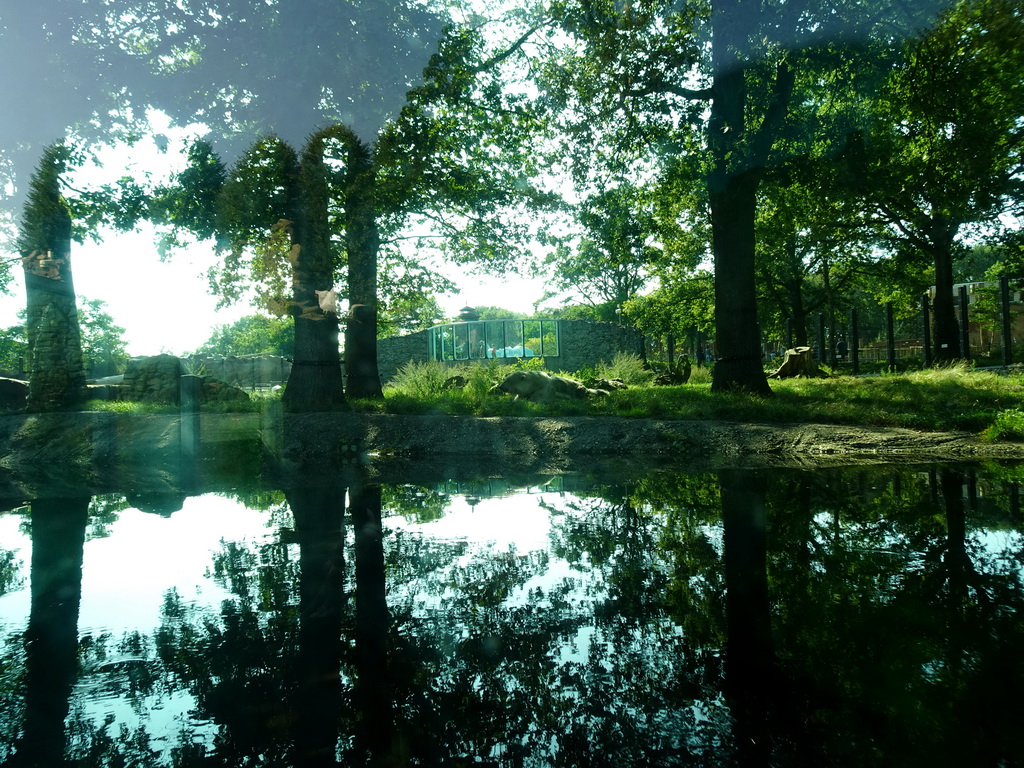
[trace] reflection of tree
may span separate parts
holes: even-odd
[[[65,765],[64,723],[69,711],[69,696],[78,671],[78,616],[81,597],[82,557],[90,501],[86,498],[76,499],[34,500],[31,507],[32,539],[30,616],[26,632],[25,711],[21,737],[17,743],[12,765],[47,767]]]
[[[797,476],[785,475],[773,479],[770,525],[769,572],[775,616],[774,630],[781,672],[803,709],[802,722],[793,724],[795,743],[821,763],[876,763],[882,755],[886,764],[950,764],[993,765],[1022,758],[1020,746],[1012,741],[1024,708],[1007,690],[1006,679],[1024,679],[1021,660],[1010,650],[1023,640],[1020,563],[1008,570],[982,551],[966,520],[961,477],[944,469],[931,489],[926,472],[887,469]],[[796,485],[804,501],[794,506],[784,501]]]
[[[213,749],[183,745],[180,749],[182,765],[334,765],[342,698],[340,670],[342,617],[344,612],[343,490],[335,485],[288,490],[285,495],[294,517],[294,538],[299,550],[298,568],[289,558],[287,542],[268,543],[253,551],[229,542],[217,559],[213,572],[233,594],[215,618],[189,606],[173,593],[168,596],[158,640],[159,654],[168,671],[183,683],[196,700],[197,713],[219,725]]]
[[[296,685],[294,700],[296,719],[294,730],[296,742],[292,765],[310,767],[334,765],[342,705],[342,686],[339,667],[343,648],[341,636],[345,604],[344,580],[345,570],[343,515],[344,507],[344,490],[336,486],[288,490],[286,497],[295,519],[295,531],[300,554],[299,585],[299,626]]]
[[[722,634],[722,575],[711,528],[717,528],[720,514],[715,478],[680,475],[650,475],[627,488],[599,488],[596,497],[563,501],[553,535],[553,549],[570,562],[602,574],[590,583],[591,615],[585,603],[575,614],[580,627],[594,629],[582,663],[568,663],[558,670],[558,688],[573,691],[585,705],[579,710],[568,709],[562,727],[566,732],[559,764],[578,764],[601,754],[608,764],[675,763],[687,755],[712,755],[727,761],[728,726],[720,695],[721,671],[718,641]]]
[[[385,563],[381,514],[381,489],[379,485],[370,485],[358,480],[351,487],[350,510],[355,539],[356,621],[356,702],[361,715],[356,733],[356,748],[358,759],[369,759],[367,764],[384,765],[399,764],[400,745],[394,742],[392,711],[393,692],[388,667],[388,640],[390,620],[386,596]]]
[[[429,536],[430,526],[381,524],[381,502],[397,494],[355,477],[348,488],[352,552],[345,558],[345,489],[339,484],[289,489],[276,513],[281,535],[262,544],[224,542],[210,572],[232,595],[218,610],[201,609],[169,593],[158,634],[84,638],[77,648],[90,685],[141,708],[162,696],[187,691],[196,699],[190,721],[210,724],[205,734],[186,734],[172,756],[175,766],[299,766],[435,764],[665,765],[806,764],[1014,764],[1021,752],[1015,736],[1023,710],[1013,683],[1024,678],[1021,562],[1024,538],[1016,533],[1000,553],[985,544],[962,476],[940,469],[932,492],[925,471],[890,469],[812,473],[723,471],[705,476],[659,473],[591,493],[544,497],[552,513],[551,548],[528,552]],[[103,727],[83,714],[81,684],[72,697],[68,751],[81,766],[162,764],[146,732]],[[1012,528],[1004,491],[985,513],[985,526]],[[273,494],[254,500],[268,508],[282,501]],[[981,478],[978,498],[994,497]],[[2,666],[0,685],[13,676]]]
[[[778,705],[781,692],[775,671],[767,572],[767,539],[766,482],[755,473],[739,470],[723,470],[720,474],[727,601],[726,688],[735,719],[735,739],[741,764],[762,765],[767,763],[776,732],[769,723],[770,700],[773,694]]]

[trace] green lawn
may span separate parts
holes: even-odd
[[[604,397],[580,401],[563,401],[544,407],[488,391],[498,372],[471,371],[465,388],[443,389],[443,382],[450,373],[433,371],[434,382],[424,381],[422,376],[414,383],[401,379],[386,389],[384,403],[354,402],[357,410],[411,414],[439,413],[490,416],[603,415],[681,419],[710,419],[760,423],[812,422],[982,433],[989,439],[1024,439],[1024,377],[957,367],[904,373],[856,377],[836,376],[825,379],[794,379],[771,382],[774,397],[764,398],[741,393],[711,394],[707,371],[699,371],[687,385],[662,387],[640,382]]]

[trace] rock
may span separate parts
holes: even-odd
[[[15,411],[22,410],[27,406],[28,386],[27,382],[21,380],[10,378],[0,378],[0,411]]]
[[[581,399],[593,394],[597,394],[597,390],[589,389],[579,382],[565,377],[552,375],[543,371],[516,371],[506,376],[504,380],[494,387],[494,390],[542,404],[550,403],[557,399]]]
[[[202,402],[236,402],[247,401],[251,398],[248,393],[240,388],[226,383],[210,376],[203,376],[202,381],[200,398]]]
[[[618,390],[623,390],[628,388],[621,378],[606,379],[604,378],[589,379],[583,384],[589,389],[601,391],[609,393]]]

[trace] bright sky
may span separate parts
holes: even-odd
[[[216,259],[211,245],[201,244],[175,252],[169,261],[161,262],[157,251],[155,234],[151,229],[145,232],[110,233],[101,244],[72,245],[72,267],[78,299],[98,299],[107,303],[106,310],[126,331],[125,338],[129,355],[150,355],[162,352],[181,354],[193,351],[208,339],[213,326],[230,323],[255,311],[249,304],[216,310],[217,299],[209,294],[206,272]],[[198,131],[198,126],[178,130],[169,128],[159,114],[152,114],[153,131],[169,137],[169,150],[163,154],[145,139],[133,148],[111,148],[99,153],[104,168],[84,172],[89,183],[99,183],[126,175],[139,175],[148,170],[159,178],[184,161],[180,150]],[[507,279],[470,276],[453,269],[451,274],[462,293],[438,298],[445,311],[452,317],[464,306],[498,306],[517,312],[532,313],[534,304],[544,296],[543,281],[516,277]],[[16,313],[25,306],[23,277],[20,268],[15,269],[11,295],[0,295],[0,329],[19,323]]]
[[[151,233],[114,234],[101,245],[90,244],[72,247],[72,263],[76,291],[79,299],[99,299],[107,302],[106,310],[125,330],[128,353],[133,356],[163,353],[181,354],[193,351],[210,337],[210,328],[220,324],[228,324],[256,310],[247,304],[216,310],[217,299],[208,293],[206,272],[214,260],[211,248],[201,245],[177,252],[170,261],[160,262]],[[532,313],[534,304],[543,297],[544,287],[540,281],[516,277],[508,280],[454,275],[462,291],[459,295],[440,297],[441,305],[451,317],[463,306],[499,306],[517,312]],[[18,268],[11,295],[0,295],[0,329],[18,323],[17,312],[25,306],[23,278]]]

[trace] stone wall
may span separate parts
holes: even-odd
[[[571,373],[586,367],[594,367],[603,362],[610,362],[617,353],[623,353],[645,358],[644,335],[637,329],[611,323],[576,320],[560,321],[559,348],[559,356],[544,360],[546,367],[551,370]]]
[[[260,356],[193,356],[187,359],[186,367],[193,372],[213,377],[219,380],[244,389],[251,389],[286,383],[291,369],[291,361],[283,357],[266,355]]]
[[[120,396],[123,400],[150,402],[179,405],[181,381],[185,371],[181,360],[175,356],[164,354],[155,356],[134,358],[129,361],[124,375]],[[203,402],[217,402],[247,400],[248,396],[244,391],[209,375],[202,375],[199,387],[199,399]]]
[[[379,339],[377,343],[378,359],[378,369],[382,383],[387,383],[395,376],[401,367],[411,361],[423,362],[430,358],[429,335],[431,331],[427,330],[401,336]]]
[[[38,411],[59,410],[77,405],[84,399],[86,382],[74,293],[69,288],[63,291],[51,290],[47,292],[36,289],[36,294],[44,294],[43,299],[36,299],[36,317],[32,325],[28,404],[29,410]]]
[[[552,371],[571,373],[585,367],[594,367],[601,362],[609,362],[619,352],[645,357],[645,345],[643,333],[634,328],[621,326],[611,323],[601,323],[579,320],[560,320],[559,325],[559,355],[544,357],[545,368]],[[430,359],[429,331],[421,331],[406,335],[378,340],[378,363],[381,379],[385,384],[392,379],[401,367],[411,361],[426,361]],[[514,363],[516,359],[498,360],[502,362]]]
[[[122,398],[126,400],[179,404],[179,383],[183,370],[181,361],[178,357],[166,354],[156,356],[132,358],[127,365],[122,385]]]

